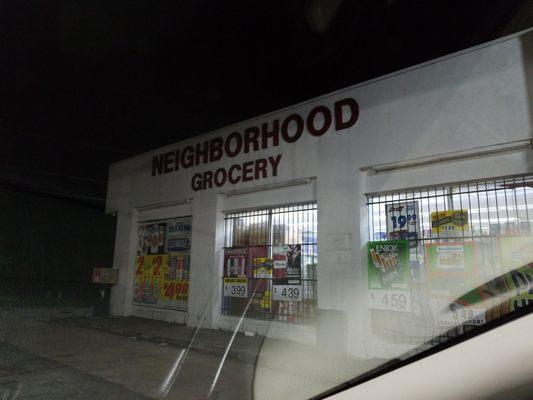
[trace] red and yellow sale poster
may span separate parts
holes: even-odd
[[[134,285],[135,287],[134,303],[145,305],[167,306],[177,306],[179,302],[187,302],[188,298],[189,284],[189,254],[174,253],[176,254],[150,255],[138,256],[136,260],[136,265]]]

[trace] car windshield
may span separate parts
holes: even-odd
[[[303,0],[247,3],[210,1],[154,2],[61,1],[47,7],[31,0],[7,2],[0,6],[4,33],[0,50],[4,92],[0,115],[0,399],[205,399],[258,400],[327,398],[491,330],[533,310],[533,18],[531,2],[519,0],[465,2],[445,1]]]

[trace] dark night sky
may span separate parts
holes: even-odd
[[[530,26],[532,0],[411,1],[407,0],[232,0],[157,0],[71,0],[47,1],[7,0],[0,2],[0,95],[1,181],[35,190],[104,198],[108,163],[260,114],[496,38]],[[329,23],[313,18],[337,6]]]

